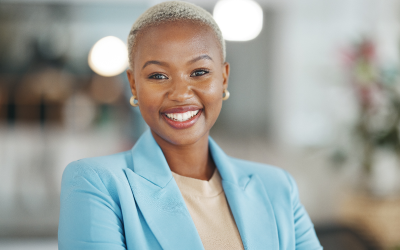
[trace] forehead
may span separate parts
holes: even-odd
[[[206,25],[197,22],[183,21],[172,21],[165,23],[151,26],[145,28],[138,33],[133,56],[135,63],[144,60],[155,60],[155,59],[168,61],[175,60],[185,60],[199,55],[200,54],[207,54],[215,60],[222,61],[222,50],[219,41],[211,28]]]

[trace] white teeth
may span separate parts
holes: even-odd
[[[181,122],[186,121],[190,119],[194,116],[198,114],[199,110],[195,111],[188,111],[184,113],[166,113],[166,116],[171,119]]]

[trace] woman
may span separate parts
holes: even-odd
[[[209,136],[209,131],[219,115],[223,100],[229,97],[228,87],[229,64],[225,62],[225,45],[220,30],[209,13],[194,5],[182,2],[164,2],[149,9],[134,23],[128,39],[130,68],[127,73],[133,95],[131,101],[132,106],[138,106],[150,130],[144,133],[131,150],[114,155],[80,160],[72,163],[65,169],[62,182],[61,205],[59,228],[59,249],[245,249],[321,249],[310,220],[299,200],[297,188],[291,176],[278,168],[228,157]]]

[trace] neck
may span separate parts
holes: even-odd
[[[215,169],[215,165],[212,159],[211,155],[209,151],[208,140],[208,134],[204,135],[201,139],[196,142],[192,144],[186,145],[175,145],[163,139],[153,132],[152,131],[153,136],[158,144],[162,150],[164,155],[171,170],[172,171],[180,175],[197,179],[205,180],[209,180],[212,176]]]

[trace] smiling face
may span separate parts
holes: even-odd
[[[127,71],[133,95],[137,96],[140,110],[144,119],[149,126],[156,140],[162,140],[175,145],[187,145],[195,143],[201,139],[207,138],[210,130],[219,115],[222,105],[222,98],[223,92],[227,87],[229,71],[229,64],[223,62],[221,49],[217,39],[209,27],[193,22],[175,21],[146,28],[139,33],[133,57],[133,69]]]

